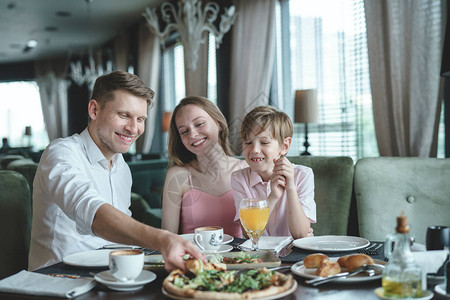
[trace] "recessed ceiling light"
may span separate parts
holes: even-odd
[[[36,47],[38,43],[36,40],[28,40],[24,49],[23,48],[23,52],[28,52]]]
[[[32,40],[28,40],[26,44],[27,47],[32,48],[36,47],[38,43],[36,40],[30,39]]]

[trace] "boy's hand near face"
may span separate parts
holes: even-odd
[[[282,195],[285,188],[289,194],[292,190],[296,194],[296,189],[294,179],[294,168],[290,161],[284,156],[282,156],[278,159],[274,159],[274,167],[272,176],[270,180],[271,182],[271,192],[269,196],[269,203],[273,202],[273,205],[268,204],[271,207],[275,206],[276,202],[280,199]]]

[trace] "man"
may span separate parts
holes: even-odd
[[[184,268],[182,257],[186,253],[198,258],[203,258],[202,254],[187,240],[169,232],[148,226],[136,221],[130,217],[130,194],[132,181],[130,171],[121,154],[127,152],[130,146],[144,131],[148,108],[152,103],[153,91],[146,87],[137,76],[125,72],[117,71],[100,77],[96,80],[91,101],[88,106],[90,121],[87,127],[82,133],[53,141],[43,153],[34,181],[33,202],[33,219],[29,259],[29,269],[34,270],[59,262],[66,255],[82,251],[99,248],[111,242],[136,245],[157,250],[161,252],[166,262],[165,269]]]

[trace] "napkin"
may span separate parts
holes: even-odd
[[[293,240],[291,236],[261,236],[259,240],[258,247],[258,249],[263,250],[270,250],[275,252],[279,252],[282,248],[286,246]],[[240,245],[242,247],[251,249],[252,245],[251,240],[249,239]]]
[[[416,263],[418,264],[422,271],[422,288],[427,290],[427,273],[436,273],[446,260],[448,255],[448,250],[433,250],[429,251],[412,252]]]
[[[4,279],[0,281],[0,292],[14,293],[23,294],[43,296],[50,296],[70,298],[76,297],[89,291],[95,286],[95,281],[92,279],[83,278],[71,279],[73,278],[55,277],[23,270],[18,273]]]

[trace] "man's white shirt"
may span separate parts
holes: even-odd
[[[97,210],[102,205],[107,203],[130,216],[130,197],[132,180],[130,171],[121,154],[115,154],[112,160],[112,168],[108,169],[108,162],[92,139],[87,128],[80,134],[76,134],[70,137],[57,139],[48,146],[42,155],[33,185],[33,217],[28,270],[33,270],[51,265],[61,261],[66,256],[73,253],[100,248],[109,242],[95,235],[92,231],[92,223]]]

